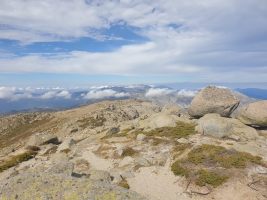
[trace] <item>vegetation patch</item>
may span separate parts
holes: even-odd
[[[0,164],[0,173],[3,172],[3,171],[15,166],[22,162],[26,161],[33,158],[38,153],[35,151],[26,151],[26,152],[19,154],[15,156],[13,156],[7,160],[1,163]]]
[[[124,149],[123,148],[122,157],[131,156],[131,157],[137,154],[138,152],[132,148],[130,147],[128,147]]]
[[[200,186],[209,185],[216,187],[224,183],[228,178],[231,174],[231,168],[236,168],[241,169],[245,168],[249,164],[255,164],[262,165],[261,157],[251,155],[251,154],[243,152],[239,152],[233,149],[229,150],[221,146],[217,146],[213,145],[203,144],[189,152],[186,158],[176,161],[172,164],[171,169],[175,175],[184,176],[192,181],[196,184]]]
[[[142,133],[148,136],[163,136],[165,137],[178,139],[183,137],[187,137],[193,134],[195,134],[195,125],[191,123],[179,122],[177,122],[175,127],[167,127],[157,128],[148,132],[144,132]]]
[[[206,170],[202,169],[197,172],[197,176],[198,174],[196,181],[195,181],[197,185],[201,186],[210,185],[214,187],[217,187],[225,182],[228,178],[228,176],[220,175],[219,173],[213,172]]]
[[[122,180],[118,183],[118,186],[128,189],[130,189],[130,187],[127,181],[127,180],[124,179]]]
[[[77,122],[78,122],[80,127],[84,129],[88,127],[93,128],[99,127],[104,125],[104,123],[106,120],[107,119],[103,116],[99,116],[95,118],[93,117],[89,117],[82,119],[78,120]]]
[[[244,152],[239,152],[235,150],[228,150],[224,147],[205,144],[193,150],[188,154],[188,161],[195,164],[201,164],[215,166],[227,168],[244,168],[250,163],[258,164],[262,164],[262,158],[258,156],[254,156],[248,153]]]
[[[172,172],[176,175],[178,176],[182,176],[189,177],[190,172],[189,169],[181,166],[181,162],[179,160],[175,162],[174,162],[171,167]]]

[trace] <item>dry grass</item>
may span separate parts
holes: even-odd
[[[123,148],[122,157],[131,156],[131,157],[137,154],[138,152],[132,148],[130,147],[128,147],[124,149]]]
[[[26,161],[34,157],[38,153],[35,151],[29,151],[31,150],[27,151],[23,153],[19,154],[15,156],[13,156],[7,160],[1,163],[0,164],[0,173],[7,169],[8,169],[17,165],[22,162]]]
[[[176,126],[174,127],[167,127],[157,128],[148,132],[141,132],[144,134],[148,136],[158,136],[177,139],[184,137],[187,137],[193,134],[195,134],[195,125],[191,123],[177,122]]]

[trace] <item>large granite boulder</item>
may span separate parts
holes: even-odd
[[[250,103],[245,106],[241,109],[240,110],[237,116],[238,119],[245,124],[254,126],[263,127],[267,127],[267,100],[262,100],[264,101],[259,101],[252,103]]]
[[[220,88],[213,86],[208,86],[200,91],[194,98],[192,101],[190,106],[188,110],[190,116],[198,118],[203,116],[206,114],[211,113],[215,113],[219,114],[224,117],[226,117],[230,116],[233,111],[238,107],[239,103],[239,99],[235,96],[231,90],[224,88]]]
[[[202,134],[207,135],[218,138],[237,138],[244,141],[249,140],[255,139],[258,135],[256,130],[254,128],[247,126],[236,119],[230,118],[221,117],[219,114],[208,114],[198,120],[198,125],[196,126],[196,130],[197,132]]]

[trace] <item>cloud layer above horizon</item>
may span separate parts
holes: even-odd
[[[108,1],[102,0],[44,0],[40,1],[30,0],[1,0],[0,5],[0,73],[73,73],[95,75],[106,75],[137,76],[141,75],[154,76],[177,76],[177,80],[181,77],[188,81],[257,81],[255,82],[266,81],[267,73],[267,0],[208,0],[198,1],[176,0],[172,1],[160,0],[112,0]],[[49,95],[64,95],[68,96],[68,94],[46,94]],[[97,94],[86,94],[92,97]]]

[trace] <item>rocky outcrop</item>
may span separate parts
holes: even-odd
[[[222,117],[218,114],[208,114],[198,120],[198,124],[196,128],[196,131],[202,134],[212,136],[218,138],[232,138],[239,139],[243,140],[254,139],[258,136],[257,131],[253,128],[245,125],[238,120],[236,119]]]
[[[226,117],[230,116],[232,112],[236,109],[239,104],[239,101],[232,92],[231,90],[224,88],[220,88],[213,86],[208,86],[200,91],[194,98],[192,101],[188,111],[190,115],[190,116],[198,118],[203,116],[206,114],[211,113],[215,113],[219,114],[224,117]]]
[[[47,172],[42,168],[35,168],[24,172],[5,180],[0,183],[1,192],[0,193],[1,199],[18,199],[22,200],[35,199],[48,199],[52,200],[65,199],[81,200],[96,199],[105,199],[128,200],[144,200],[145,198],[136,193],[109,183],[105,181],[98,180],[94,180],[87,177],[80,177],[80,178],[66,174],[63,174]]]
[[[33,135],[29,138],[29,139],[27,143],[27,146],[39,146],[47,144],[58,144],[60,143],[57,137],[57,136],[54,135],[49,133],[37,133]]]
[[[259,101],[252,103],[248,104],[241,109],[240,110],[237,116],[238,119],[245,124],[254,126],[263,127],[267,127],[267,100],[263,100],[265,101]]]

